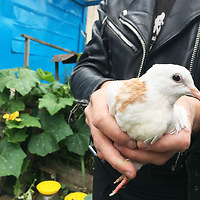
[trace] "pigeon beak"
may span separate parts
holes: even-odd
[[[200,91],[196,88],[191,88],[190,91],[192,95],[200,100]]]

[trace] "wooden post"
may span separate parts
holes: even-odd
[[[58,80],[59,80],[59,71],[58,73],[59,69],[59,63],[57,62],[55,62],[55,79]]]
[[[25,44],[24,59],[24,66],[29,66],[29,59],[30,45],[30,39],[29,38],[25,38]]]

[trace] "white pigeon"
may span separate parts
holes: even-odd
[[[179,98],[184,95],[191,95],[199,99],[200,99],[200,93],[195,86],[191,75],[185,67],[172,64],[155,64],[142,76],[139,78],[131,79],[127,81],[115,81],[111,82],[108,88],[108,98],[107,100],[109,111],[113,116],[122,130],[128,134],[132,138],[137,141],[141,140],[146,143],[153,144],[164,134],[168,133],[172,134],[177,133],[182,129],[189,130],[189,121],[187,115],[187,113],[183,107],[174,105]],[[111,196],[117,193],[118,190],[129,181],[127,177],[122,176],[114,182],[116,183],[122,181],[110,195]],[[137,171],[143,166],[138,163],[134,163]]]

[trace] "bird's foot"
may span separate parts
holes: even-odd
[[[174,134],[178,134],[179,130],[178,131],[175,127],[174,129],[169,131],[168,134],[172,134],[170,135]]]
[[[119,183],[115,189],[114,189],[112,193],[109,194],[109,196],[113,196],[114,195],[125,185],[129,182],[129,179],[125,176],[123,175],[119,177],[114,183],[114,184]]]
[[[118,183],[123,180],[126,176],[125,175],[121,175],[118,179],[115,180],[114,184]]]
[[[146,143],[144,144],[154,144],[160,137],[157,135],[152,138],[148,138],[142,142]]]

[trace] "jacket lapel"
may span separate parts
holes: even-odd
[[[148,44],[151,38],[153,25],[154,20],[154,16],[155,4],[156,0],[134,0],[129,6],[127,9],[127,12],[125,16],[123,12],[119,16],[130,24],[138,31],[145,42],[147,44]]]
[[[164,25],[160,33],[151,50],[151,54],[152,53],[171,39],[180,33],[189,23],[200,15],[200,0],[176,0],[169,15],[168,15]],[[141,36],[145,42],[148,51],[150,45],[155,17],[154,15],[155,7],[156,0],[134,0],[130,2],[129,6],[127,9],[127,14],[123,16],[123,11],[120,15],[121,18],[126,20],[130,24],[137,29]]]
[[[200,16],[200,1],[196,0],[189,0],[191,1],[185,0],[176,0],[176,1],[173,6],[171,11],[168,16],[162,29],[156,41],[155,42],[153,47],[152,50],[153,51],[157,49],[171,39],[181,32],[189,23],[197,17]]]

